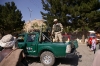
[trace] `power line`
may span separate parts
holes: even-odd
[[[37,3],[37,0],[32,1],[34,0],[30,0],[30,2],[40,10],[41,10],[43,9],[39,7]]]
[[[30,22],[31,20],[31,14],[32,10],[28,7],[30,14]]]

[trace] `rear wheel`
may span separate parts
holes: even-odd
[[[53,54],[54,53],[48,52],[50,51],[46,51],[42,53],[40,57],[40,59],[41,63],[45,66],[53,66],[54,62],[55,62],[55,58]]]

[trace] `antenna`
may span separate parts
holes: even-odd
[[[32,10],[28,7],[30,14],[30,22],[31,20],[31,14]]]

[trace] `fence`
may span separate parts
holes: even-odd
[[[87,41],[88,36],[88,32],[87,31],[85,32],[77,32],[71,33],[72,37],[77,40],[79,44],[85,44]]]

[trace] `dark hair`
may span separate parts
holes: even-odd
[[[96,27],[94,31],[97,33],[100,33],[100,27]]]

